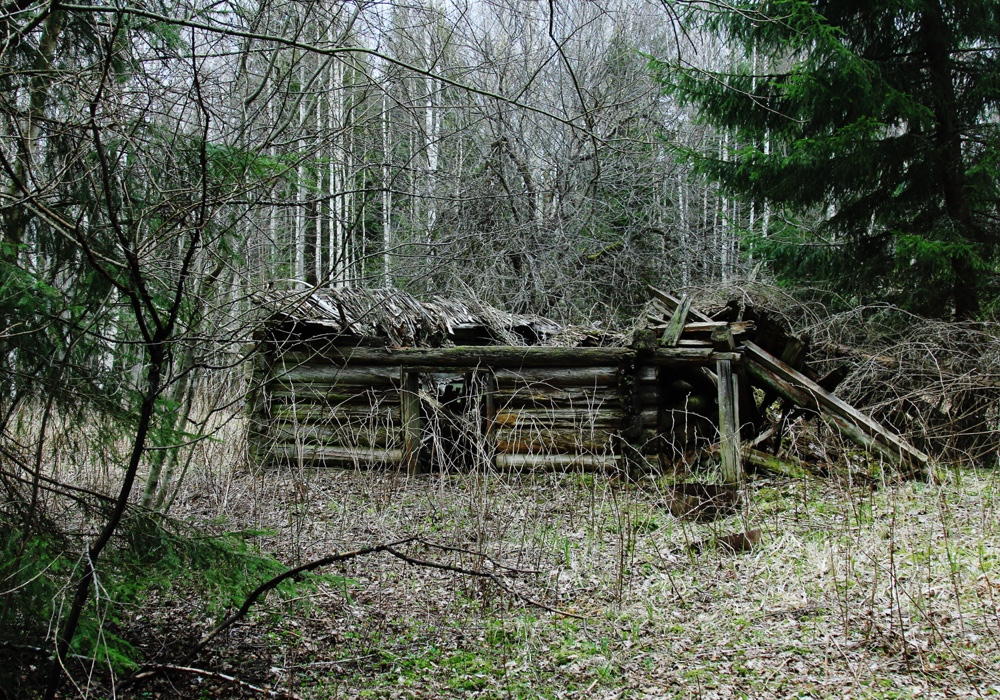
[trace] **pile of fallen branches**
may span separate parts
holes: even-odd
[[[809,329],[815,359],[844,364],[851,370],[838,389],[838,394],[869,412],[873,416],[907,437],[915,446],[947,463],[995,466],[1000,442],[1000,414],[1000,324],[986,323],[967,324],[923,319],[891,306],[863,307],[831,316]]]
[[[959,323],[927,319],[888,305],[860,307],[834,314],[816,301],[803,301],[783,290],[757,281],[695,291],[699,303],[714,316],[727,306],[741,315],[765,313],[807,344],[806,364],[813,375],[822,377],[834,371],[844,378],[836,385],[835,394],[902,436],[921,451],[946,464],[996,466],[1000,439],[1000,323]]]

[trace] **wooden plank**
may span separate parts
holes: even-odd
[[[597,390],[587,387],[556,388],[540,384],[534,384],[521,387],[508,388],[495,391],[495,400],[498,405],[507,406],[526,406],[542,408],[580,407],[599,406],[606,402],[617,401],[618,392],[604,388]]]
[[[741,361],[741,352],[718,352],[707,346],[705,347],[687,347],[659,348],[645,361],[660,366],[668,365],[689,366],[699,366],[712,367],[720,360],[726,360],[737,362]]]
[[[722,479],[724,483],[739,483],[742,479],[742,473],[739,456],[739,434],[736,411],[736,387],[733,380],[732,363],[727,360],[720,360],[717,365],[719,416],[719,424]]]
[[[403,437],[402,466],[411,475],[420,473],[421,469],[420,451],[422,426],[419,391],[419,374],[403,371],[401,376],[403,389],[400,393],[401,423]]]
[[[397,392],[394,385],[378,386],[337,386],[307,383],[290,383],[277,382],[266,386],[267,396],[275,403],[289,403],[298,402],[334,406],[342,404],[355,404],[363,402],[366,391],[374,397],[370,400],[373,404],[380,399],[384,401],[395,401]]]
[[[685,294],[674,311],[660,339],[660,347],[675,347],[684,329],[691,306],[691,299]]]
[[[647,289],[654,299],[658,301],[662,304],[672,313],[680,304],[680,300],[668,293],[658,289],[648,284]],[[714,320],[705,314],[692,307],[689,312],[690,316],[700,322],[712,323]]]
[[[687,323],[684,328],[684,335],[711,335],[711,333],[720,328],[728,328],[733,335],[741,335],[752,329],[755,324],[751,321],[747,321],[727,323],[721,322],[695,322]]]
[[[916,473],[923,473],[926,469],[928,457],[905,441],[839,398],[751,342],[746,342],[746,367],[751,376],[793,403],[807,409],[817,410],[823,417],[841,430],[853,441],[865,448],[873,449],[891,460]]]

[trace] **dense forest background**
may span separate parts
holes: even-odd
[[[45,682],[50,697],[61,689],[67,654],[128,654],[107,635],[91,607],[104,554],[124,565],[171,509],[198,450],[240,415],[259,294],[336,286],[399,287],[418,295],[447,294],[513,311],[620,329],[640,313],[648,284],[674,291],[766,280],[829,312],[855,313],[884,337],[907,338],[917,313],[929,318],[952,363],[943,370],[957,388],[934,409],[982,437],[996,419],[988,407],[996,382],[969,374],[985,365],[968,347],[992,348],[997,296],[1000,11],[993,2],[687,2],[319,1],[79,3],[12,0],[0,7],[0,466],[5,499],[0,509],[0,640],[9,643],[21,630],[55,652]],[[890,396],[927,399],[926,383]],[[858,326],[842,322],[842,336],[859,342]],[[104,475],[99,489],[81,473]],[[990,453],[978,437],[975,460]],[[214,561],[233,561],[222,544]]]

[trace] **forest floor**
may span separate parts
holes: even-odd
[[[1000,473],[973,471],[952,472],[937,483],[871,483],[857,487],[831,480],[750,480],[740,513],[709,524],[673,518],[655,479],[629,481],[587,474],[535,475],[472,474],[416,477],[373,471],[281,469],[257,474],[207,470],[190,478],[176,514],[202,527],[245,532],[255,546],[288,565],[411,536],[465,551],[449,551],[416,544],[404,549],[411,557],[492,572],[504,583],[407,563],[386,553],[355,558],[324,570],[329,576],[290,599],[269,598],[187,665],[222,673],[263,689],[303,698],[731,698],[911,698],[1000,696]],[[167,590],[122,617],[125,638],[134,636],[147,656],[169,663],[172,651],[194,641],[218,619],[184,601],[180,591]],[[237,683],[176,671],[126,690],[125,697],[253,697],[261,694]],[[758,547],[741,554],[710,546],[693,552],[690,543],[754,528],[764,533]],[[536,607],[528,598],[571,615]]]

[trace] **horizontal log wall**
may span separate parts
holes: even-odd
[[[494,445],[500,463],[509,463],[498,455],[583,456],[590,455],[608,456],[614,452],[614,441],[626,423],[626,412],[623,408],[619,388],[619,366],[615,364],[553,369],[496,370],[495,375],[493,434]],[[625,356],[617,353],[612,356],[588,355],[593,359],[618,361]],[[523,467],[531,463],[522,461]]]
[[[738,355],[697,347],[659,348],[641,355],[628,348],[473,347],[392,350],[378,347],[336,345],[311,341],[273,352],[255,371],[262,384],[253,434],[259,455],[279,460],[300,460],[345,465],[395,465],[416,473],[452,447],[475,452],[475,460],[491,459],[497,467],[540,467],[544,464],[589,467],[619,463],[624,441],[654,463],[670,441],[686,437],[664,424],[669,422],[662,395],[664,381],[676,373],[714,365],[720,359],[736,360]],[[433,396],[434,380],[444,373],[465,382],[465,415],[450,415],[451,405]],[[474,450],[466,439],[440,434],[443,424],[459,434],[479,432]],[[483,426],[481,430],[464,430],[464,426]],[[456,445],[440,444],[451,439]]]
[[[400,401],[402,376],[399,367],[383,366],[373,367],[332,365],[326,357],[313,353],[283,353],[277,359],[273,355],[255,367],[262,388],[257,404],[254,436],[258,455],[281,462],[317,462],[340,466],[367,466],[400,463],[403,459],[403,425]]]

